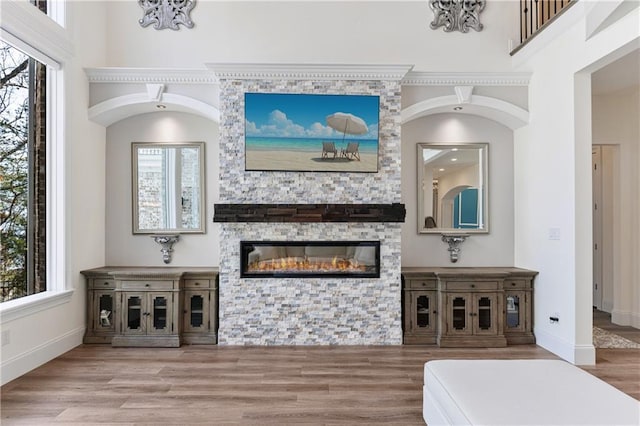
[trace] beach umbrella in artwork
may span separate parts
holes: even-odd
[[[326,117],[327,125],[335,130],[343,133],[343,142],[346,134],[354,134],[356,135],[365,134],[369,131],[364,120],[350,113],[337,112]]]

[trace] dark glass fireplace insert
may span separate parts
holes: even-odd
[[[258,278],[281,277],[286,278],[305,277],[328,278],[333,277],[356,278],[380,278],[380,241],[322,241],[318,242],[302,241],[242,241],[240,249],[241,257],[241,278]]]

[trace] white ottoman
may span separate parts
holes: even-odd
[[[424,370],[423,418],[429,426],[445,425],[640,425],[640,402],[575,366],[560,360],[437,360],[426,362]]]

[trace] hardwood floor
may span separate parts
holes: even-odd
[[[611,314],[594,308],[593,313],[593,325],[595,326],[626,338],[637,343],[640,343],[640,330],[629,326],[620,326],[611,322]]]
[[[175,349],[129,348],[113,348],[107,345],[82,345],[1,388],[2,425],[25,424],[171,424],[180,425],[203,424],[252,424],[269,425],[292,424],[341,425],[348,424],[423,425],[422,406],[423,366],[427,360],[462,358],[508,359],[529,358],[557,359],[555,355],[539,347],[532,345],[495,349],[441,349],[433,346],[317,347],[261,347],[185,346]],[[640,349],[598,349],[598,365],[585,369],[634,397],[640,399]]]

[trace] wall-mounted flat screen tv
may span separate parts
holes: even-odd
[[[357,172],[374,173],[378,171],[379,123],[379,96],[367,95],[341,95],[254,93],[245,93],[245,170],[250,171],[345,172]]]

